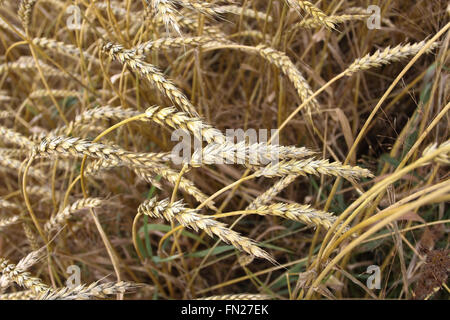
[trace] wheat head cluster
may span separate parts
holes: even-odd
[[[383,298],[426,298],[450,292],[443,276],[428,291],[419,280],[428,260],[423,250],[448,249],[449,208],[444,205],[450,198],[448,120],[449,99],[448,72],[449,12],[440,1],[424,1],[409,7],[406,1],[373,1],[381,7],[380,28],[371,31],[366,24],[372,18],[365,1],[237,0],[137,0],[109,1],[19,0],[0,3],[0,300],[173,299],[329,299],[350,297]],[[181,164],[174,162],[172,133],[181,132],[201,143]],[[235,141],[226,136],[226,129],[278,129],[264,141]],[[357,274],[370,264],[378,264],[386,275],[380,292],[371,291]],[[69,283],[71,266],[78,267],[81,282]]]

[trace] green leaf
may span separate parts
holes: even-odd
[[[218,246],[212,250],[211,249],[207,249],[199,251],[192,253],[187,254],[187,257],[195,257],[199,258],[204,257],[209,254],[210,255],[217,255],[234,249],[234,247],[229,245],[226,245],[222,246]]]
[[[153,230],[157,231],[168,232],[172,230],[171,226],[162,224],[147,224],[147,235],[149,231]],[[202,243],[202,244],[206,244],[204,240],[202,239],[197,235],[185,230],[184,229],[181,233],[182,235],[193,239]],[[139,234],[141,234],[145,232],[144,225],[139,230]]]

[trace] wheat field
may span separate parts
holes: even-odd
[[[412,1],[191,0],[126,0],[120,1],[0,0],[0,300],[174,299],[279,300],[338,299],[448,299],[450,201],[449,74],[450,7],[443,0]]]

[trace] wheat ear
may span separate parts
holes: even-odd
[[[159,183],[155,181],[154,175],[159,175],[173,185],[175,185],[178,179],[179,173],[176,171],[161,163],[162,164],[144,168],[138,167],[132,168],[138,176],[149,183],[158,187]],[[196,187],[192,181],[182,176],[179,184],[179,188],[195,198],[198,202],[202,203],[209,197]],[[86,165],[85,175],[96,175],[99,171],[114,168],[123,164],[113,161],[99,160]],[[214,210],[216,208],[213,203],[208,203],[208,207]],[[160,155],[164,158],[170,154],[161,153]]]
[[[30,149],[34,146],[34,143],[27,138],[21,134],[11,129],[7,128],[3,126],[0,126],[0,135],[4,141],[23,147]]]
[[[127,10],[121,7],[120,7],[118,3],[101,3],[97,2],[96,1],[95,6],[100,9],[105,10],[111,9],[111,10],[114,14],[119,16],[123,16],[127,15]]]
[[[162,38],[142,43],[135,48],[136,53],[139,55],[146,55],[151,52],[155,50],[168,50],[176,48],[184,48],[187,46],[192,47],[196,47],[205,45],[216,44],[214,43],[221,44],[226,43],[226,41],[217,39],[217,38],[209,36],[184,36],[186,37],[166,38]]]
[[[319,159],[309,158],[311,159],[282,161],[274,164],[270,164],[267,166],[258,170],[254,175],[259,176],[272,177],[290,175],[294,174],[303,175],[311,174],[316,175],[323,174],[336,176],[348,179],[367,177],[374,177],[369,170],[355,166],[344,165],[338,161],[330,163],[328,159]]]
[[[20,291],[12,293],[10,293],[0,294],[0,300],[31,300],[36,297],[36,294],[31,290],[27,290],[23,291]]]
[[[242,236],[230,229],[224,224],[212,219],[207,216],[198,213],[198,210],[194,209],[186,209],[181,200],[171,204],[169,200],[167,199],[157,202],[156,197],[146,201],[139,206],[138,213],[147,215],[156,218],[163,218],[170,222],[176,221],[185,227],[189,227],[197,231],[202,229],[210,236],[216,235],[223,241],[232,245],[238,249],[256,257],[263,258],[275,263],[274,259],[266,252],[257,246],[253,240]]]
[[[328,18],[328,17],[324,12],[315,6],[310,2],[309,1],[297,0],[286,0],[286,1],[290,7],[291,7],[299,12],[302,10],[308,14],[320,24],[329,29],[334,28],[334,24],[326,18]]]
[[[225,137],[220,131],[205,123],[198,117],[192,117],[183,112],[179,112],[174,108],[170,107],[166,108],[155,106],[148,108],[145,112],[146,117],[142,119],[153,121],[161,125],[167,125],[174,129],[181,129],[193,134],[198,139],[202,142],[204,138],[208,142],[225,143]]]
[[[0,208],[9,209],[18,209],[19,207],[15,204],[8,201],[0,198]]]
[[[316,227],[321,226],[325,228],[325,229],[329,229],[337,219],[336,216],[331,213],[318,210],[312,208],[308,205],[302,205],[294,203],[275,203],[275,204],[259,206],[252,211],[252,213],[260,215],[273,215],[300,222]]]
[[[157,16],[160,16],[164,22],[167,32],[170,26],[172,28],[179,34],[181,34],[180,26],[178,25],[176,15],[176,10],[174,6],[173,1],[169,0],[146,0],[147,4],[152,7]]]
[[[366,70],[377,67],[394,62],[399,60],[417,54],[426,44],[425,40],[417,43],[403,45],[399,45],[393,48],[387,47],[382,51],[378,50],[372,54],[368,54],[361,58],[356,59],[346,70],[345,72],[347,76],[351,76],[356,72],[363,70]],[[426,51],[430,52],[439,44],[435,43]]]
[[[19,221],[19,216],[12,216],[12,217],[0,219],[0,230],[16,223]]]
[[[0,154],[8,157],[12,157],[17,158],[22,157],[28,153],[28,151],[23,149],[2,148],[0,148],[0,149]]]
[[[203,34],[211,37],[218,38],[226,38],[227,36],[224,32],[217,27],[215,26],[213,26],[207,25],[203,27]],[[178,18],[178,23],[182,26],[191,30],[198,30],[199,26],[199,24],[198,19],[193,19],[183,16],[179,17]],[[162,21],[157,21],[160,25]]]
[[[78,212],[84,209],[91,208],[96,208],[102,205],[104,199],[96,198],[87,198],[81,199],[76,201],[72,204],[66,207],[61,211],[54,216],[45,224],[45,228],[48,232],[56,229],[62,225],[68,219]]]
[[[0,17],[0,27],[6,30],[8,30],[13,33],[14,33],[14,29],[11,28],[10,25],[9,25],[3,20],[4,19]],[[16,26],[14,26],[16,29],[20,34],[24,34],[24,32],[20,27]]]
[[[166,180],[172,185],[176,184],[178,179],[179,173],[167,167],[154,167],[149,170],[140,168],[136,168],[135,171],[139,176],[148,182],[152,183],[150,172],[152,172],[162,177]],[[208,196],[198,189],[192,181],[184,177],[182,177],[179,182],[179,189],[194,197],[198,202],[202,203],[208,199]],[[214,206],[214,202],[208,202],[206,206],[213,210],[218,209]]]
[[[39,243],[35,233],[34,232],[29,225],[25,222],[21,224],[24,231],[24,233],[30,245],[31,249],[35,251],[39,249]]]
[[[58,137],[44,138],[39,145],[33,149],[34,154],[42,156],[57,155],[71,155],[77,157],[87,156],[98,159],[113,161],[118,164],[121,163],[133,167],[149,167],[157,165],[161,158],[159,154],[145,153],[135,153],[124,150],[116,146],[110,146],[100,143],[96,143],[76,137],[72,138],[60,136]]]
[[[22,271],[14,264],[10,264],[9,261],[3,258],[0,258],[0,272],[2,272],[4,277],[16,283],[21,286],[31,290],[36,294],[42,292],[49,290],[49,287],[43,283],[41,279],[31,276],[29,272]]]
[[[8,266],[11,268],[14,267],[14,271],[17,275],[17,273],[23,273],[28,269],[35,264],[45,256],[45,249],[44,247],[37,250],[35,250],[31,252],[23,258],[20,260],[18,264],[13,267],[13,266],[13,265]],[[14,281],[13,277],[11,277],[6,271],[0,278],[0,288],[5,288],[9,286],[12,281]]]
[[[26,30],[29,26],[31,22],[31,17],[33,8],[37,1],[38,0],[21,0],[19,6],[18,15],[22,24],[23,28]]]
[[[17,70],[23,70],[36,69],[36,62],[32,57],[26,56],[22,56],[16,61],[12,62],[4,63],[0,65],[0,75],[8,70],[16,71]],[[69,77],[67,74],[63,73],[47,64],[42,61],[38,60],[39,65],[46,76],[56,76],[68,78]]]
[[[246,210],[251,210],[255,209],[260,206],[264,205],[268,203],[273,199],[283,190],[290,184],[298,177],[298,175],[292,174],[293,175],[288,175],[284,177],[283,177],[279,180],[270,188],[253,200],[246,208]]]
[[[293,84],[296,89],[298,94],[302,101],[306,100],[314,94],[306,80],[295,66],[289,57],[284,53],[276,50],[263,44],[262,44],[255,47],[256,52],[262,57],[282,70],[283,72],[289,79]],[[317,101],[314,97],[308,105],[310,109],[317,109],[319,105]]]
[[[52,39],[46,38],[33,38],[32,41],[33,44],[44,49],[49,49],[73,58],[79,59],[80,55],[80,49],[72,44],[67,44],[63,42]],[[94,63],[99,63],[98,59],[87,53],[83,51],[83,56],[91,61],[96,62]]]
[[[100,284],[96,281],[88,286],[84,285],[80,285],[73,288],[65,287],[60,289],[54,290],[48,290],[40,294],[36,299],[39,300],[87,300],[95,298],[99,298],[101,299],[106,298],[111,295],[120,293],[124,293],[128,290],[138,287],[138,285],[128,282],[120,281],[122,282],[111,282]]]
[[[450,145],[450,140],[447,140],[439,145],[438,143],[434,143],[430,145],[425,148],[422,154],[423,157],[435,151],[439,148],[442,148]],[[445,166],[446,164],[446,166],[450,165],[450,153],[448,152],[443,152],[433,159],[436,162]]]
[[[22,164],[20,161],[10,158],[1,154],[0,155],[0,166],[1,166],[14,170],[16,174],[21,170]],[[45,178],[45,176],[43,172],[39,170],[34,168],[30,168],[29,172],[30,176],[31,176],[37,179],[41,179],[41,180]]]
[[[187,98],[171,81],[167,80],[157,67],[144,61],[142,55],[138,55],[134,50],[126,50],[120,45],[115,45],[111,43],[107,43],[102,46],[102,51],[107,53],[112,59],[118,60],[122,63],[124,63],[132,69],[135,72],[145,78],[153,84],[164,94],[182,108],[186,112],[193,116],[199,117],[195,108]]]
[[[305,148],[300,148],[292,146],[288,146],[270,145],[264,142],[249,144],[244,141],[233,143],[230,141],[221,144],[213,143],[208,144],[206,147],[195,151],[189,163],[193,166],[200,166],[203,164],[215,164],[219,163],[238,164],[243,164],[250,167],[254,165],[261,166],[266,165],[273,161],[277,161],[280,159],[296,159],[303,158],[307,156],[311,156],[314,152]]]
[[[216,5],[206,2],[193,1],[189,0],[177,0],[178,3],[185,8],[210,17],[219,16],[225,11],[219,9]]]
[[[0,111],[0,119],[5,119],[14,117],[14,113],[13,113],[9,111]],[[0,97],[0,101],[4,101],[1,96]],[[5,98],[9,98],[11,97],[7,97]]]
[[[63,126],[55,129],[51,131],[48,135],[55,136],[61,135],[70,132],[74,131],[79,132],[84,128],[91,125],[93,121],[110,119],[115,120],[123,120],[141,114],[138,111],[130,109],[125,109],[121,107],[102,106],[96,108],[90,109],[76,116],[74,120],[70,122],[68,126]]]
[[[362,20],[366,19],[370,15],[366,14],[343,14],[345,15],[327,16],[326,21],[334,25],[337,24],[344,23],[349,21]],[[304,19],[301,21],[297,23],[292,27],[293,29],[300,28],[311,29],[321,27],[324,25],[316,19],[314,18],[307,18],[309,19]]]
[[[272,23],[273,21],[272,17],[267,15],[265,12],[261,12],[250,8],[244,8],[237,5],[225,5],[223,6],[217,6],[216,9],[218,12],[229,13],[239,16],[245,16],[250,18],[257,19],[264,21],[267,21],[268,23]]]

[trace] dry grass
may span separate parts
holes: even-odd
[[[448,239],[450,187],[447,170],[450,163],[448,62],[449,12],[442,1],[373,1],[381,10],[380,29],[368,29],[365,1],[236,0],[198,1],[185,0],[107,1],[78,1],[82,20],[77,29],[68,28],[66,9],[73,1],[20,1],[0,1],[0,299],[198,299],[221,300],[365,298],[372,299],[421,299],[448,298],[449,243]],[[278,129],[277,134],[236,142],[227,136],[227,129]],[[175,163],[174,149],[180,132],[201,143],[180,163]],[[366,268],[378,264],[381,274],[381,289],[368,289]],[[81,282],[72,287],[66,283],[73,265],[81,268]]]

